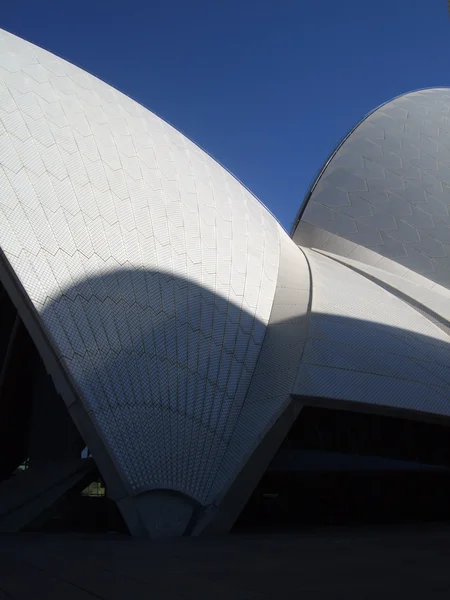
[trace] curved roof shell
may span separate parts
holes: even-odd
[[[444,92],[438,90],[411,95],[387,105],[360,125],[335,154],[315,186],[295,235],[305,246],[322,248],[323,252],[298,248],[259,201],[227,171],[178,131],[120,92],[65,61],[6,32],[0,31],[0,280],[12,298],[71,414],[129,524],[137,521],[130,514],[130,500],[142,520],[160,530],[184,532],[192,526],[193,505],[226,506],[228,528],[289,429],[303,403],[317,399],[395,408],[448,417],[448,310],[443,306],[437,282],[445,285],[448,217],[442,161],[435,158],[440,178],[430,172],[432,146],[444,155],[444,133],[436,143],[434,119],[445,120]],[[396,223],[395,229],[379,228],[384,219]],[[403,249],[399,255],[387,257],[393,247]],[[421,218],[431,225],[428,232],[422,232]],[[373,395],[363,393],[367,382],[371,382]],[[392,169],[401,160],[403,175]],[[417,282],[424,284],[421,294],[415,294]],[[381,200],[380,215],[373,198]],[[393,360],[383,355],[388,346]]]
[[[268,211],[233,176],[179,132],[133,100],[75,66],[6,32],[0,32],[0,247],[33,308],[130,494],[157,488],[178,490],[201,502],[209,501],[218,472],[227,481],[241,459],[239,446],[233,448],[232,458],[227,459],[262,345],[274,298],[278,274],[281,239],[290,246],[288,237]],[[247,442],[262,435],[261,427],[281,409],[276,399],[257,412],[246,430]]]
[[[310,191],[294,228],[293,238],[300,244],[325,250],[381,268],[428,287],[437,285],[450,289],[450,90],[445,87],[408,93],[385,104],[368,115],[342,142],[323,168]]]

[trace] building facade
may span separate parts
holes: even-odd
[[[228,172],[182,134],[131,99],[91,75],[44,50],[3,31],[0,35],[0,269],[2,311],[0,398],[4,427],[16,450],[2,464],[3,482],[0,486],[0,528],[21,529],[75,485],[84,485],[95,465],[133,536],[193,535],[229,531],[305,406],[361,409],[377,413],[414,415],[420,420],[445,421],[450,414],[449,319],[450,203],[446,185],[447,134],[448,91],[435,90],[407,95],[379,109],[356,128],[329,161],[312,190],[290,238],[264,206]],[[29,484],[18,493],[11,473],[27,460]],[[82,448],[88,447],[91,460],[79,459]],[[27,418],[10,413],[15,405]]]

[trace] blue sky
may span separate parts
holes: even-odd
[[[229,169],[260,198],[285,227],[289,228],[314,175],[338,142],[357,121],[374,107],[396,95],[418,88],[434,86],[450,86],[450,25],[446,0],[260,0],[160,0],[17,0],[1,4],[0,26],[56,53],[120,89],[177,127]]]

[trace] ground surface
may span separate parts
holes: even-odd
[[[347,600],[406,598],[450,598],[450,526],[385,531],[334,531],[297,534],[236,536],[212,539],[187,539],[159,542],[149,542],[111,536],[81,536],[29,534],[0,535],[0,600],[92,600],[97,597],[106,600],[183,600],[244,600],[341,598]]]

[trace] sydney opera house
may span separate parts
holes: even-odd
[[[85,518],[96,502],[104,502],[93,522],[103,518],[106,528],[152,537],[224,533],[253,522],[289,524],[396,518],[449,519],[450,456],[450,89],[432,89],[404,94],[373,111],[351,131],[326,162],[301,205],[290,236],[256,198],[222,166],[175,129],[124,94],[56,56],[6,32],[0,31],[0,526],[1,532],[61,526]]]

